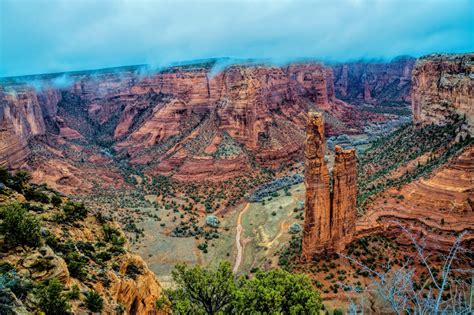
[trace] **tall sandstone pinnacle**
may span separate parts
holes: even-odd
[[[313,112],[309,112],[306,130],[305,151],[305,185],[306,189],[305,208],[304,230],[303,239],[303,259],[308,260],[311,258],[312,254],[323,248],[331,240],[330,229],[330,196],[329,175],[327,166],[325,160],[325,147],[324,122],[322,114]]]
[[[355,149],[345,150],[336,145],[333,173],[332,191],[331,191],[330,179],[325,157],[324,119],[321,113],[310,112],[308,117],[305,146],[305,185],[306,189],[304,230],[303,239],[303,260],[308,261],[316,254],[325,250],[332,251],[341,249],[350,241],[355,228],[356,199],[357,185]]]
[[[332,240],[336,248],[346,243],[346,241],[351,239],[352,234],[355,229],[356,202],[357,190],[357,179],[356,162],[355,149],[345,150],[338,146],[335,146],[335,160],[333,170],[333,190],[331,196],[332,205],[331,232]]]

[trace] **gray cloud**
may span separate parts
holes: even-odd
[[[390,58],[403,54],[417,56],[433,52],[465,52],[474,50],[473,23],[474,2],[467,0],[398,0],[282,1],[209,1],[94,0],[1,0],[0,5],[0,76],[77,70],[146,63],[157,69],[176,61],[220,57],[227,57],[240,59],[255,58],[270,60],[278,64],[301,58],[311,58],[342,61],[363,58]]]

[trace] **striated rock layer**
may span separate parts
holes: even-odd
[[[430,175],[397,188],[388,189],[381,194],[370,204],[369,211],[357,221],[356,228],[358,237],[376,233],[393,233],[394,238],[398,238],[410,245],[410,240],[399,230],[394,222],[408,227],[417,238],[421,238],[428,247],[438,250],[448,250],[455,240],[457,234],[466,231],[467,233],[463,240],[467,243],[474,241],[474,146],[470,145],[446,164],[436,170]]]
[[[467,123],[470,134],[474,135],[474,53],[467,54],[436,54],[430,55],[420,58],[417,62],[413,72],[413,89],[412,108],[414,121],[428,124],[432,123],[439,124],[449,123],[454,113],[466,118]]]
[[[357,182],[355,149],[345,150],[336,145],[332,184],[332,193],[330,189],[330,182],[327,165],[325,161],[325,148],[324,123],[322,115],[318,113],[310,112],[306,131],[305,154],[305,185],[306,189],[305,206],[305,215],[303,241],[303,259],[308,261],[316,254],[326,250],[339,250],[352,240],[352,236],[355,228]]]
[[[82,162],[86,159],[100,170],[102,163],[93,162],[107,160],[111,152],[129,166],[140,168],[148,176],[165,175],[181,181],[198,181],[203,180],[220,181],[250,172],[257,167],[277,167],[284,163],[292,163],[302,154],[307,110],[323,111],[329,122],[325,127],[328,134],[361,132],[366,121],[379,121],[387,119],[380,115],[360,111],[336,98],[332,69],[313,63],[292,64],[282,67],[247,65],[232,66],[212,76],[212,63],[170,68],[156,73],[143,73],[141,67],[130,67],[92,72],[81,72],[66,74],[72,85],[58,88],[54,86],[55,75],[3,80],[1,84],[0,136],[2,140],[0,147],[0,165],[15,168],[25,163],[46,181],[53,180],[52,186],[60,190],[80,192],[75,187],[81,186],[87,192],[91,183],[77,181],[87,169]],[[117,178],[113,166],[94,172],[105,178]],[[45,89],[35,90],[30,82],[41,82]],[[60,170],[54,168],[54,161],[60,161]],[[99,177],[97,185],[109,184]],[[85,151],[97,158],[89,161]],[[108,165],[114,165],[115,158]]]
[[[379,106],[408,105],[411,99],[411,75],[413,67],[415,63],[415,58],[409,57],[397,57],[388,63],[378,62],[364,62],[364,61],[345,63],[339,63],[331,66],[334,72],[335,90],[337,97],[351,104],[357,105],[368,104]]]

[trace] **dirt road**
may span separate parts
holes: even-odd
[[[241,263],[244,246],[243,242],[241,242],[241,237],[243,229],[241,223],[241,219],[243,214],[246,212],[250,205],[250,203],[247,203],[243,209],[242,209],[237,218],[237,222],[236,237],[235,237],[237,249],[237,254],[233,270],[234,273],[237,273]]]

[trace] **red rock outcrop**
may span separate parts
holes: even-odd
[[[144,69],[131,67],[93,72],[69,73],[70,86],[54,88],[52,76],[29,78],[36,81],[43,80],[47,89],[38,92],[25,84],[26,79],[2,81],[1,101],[9,106],[2,106],[1,136],[4,140],[0,149],[0,164],[17,167],[29,159],[28,144],[32,137],[48,134],[48,140],[63,144],[79,143],[89,146],[96,144],[110,146],[119,157],[127,158],[131,165],[140,165],[147,175],[163,174],[181,180],[223,180],[252,169],[255,162],[262,166],[271,167],[294,161],[303,152],[304,130],[307,110],[314,109],[324,111],[328,121],[326,132],[331,134],[360,132],[365,121],[385,119],[381,116],[360,111],[336,98],[332,69],[313,63],[302,63],[281,67],[246,65],[232,66],[215,75],[211,75],[211,65],[205,64],[172,68],[156,73],[140,73]],[[58,187],[57,183],[80,177],[68,171],[63,174],[51,172],[40,163],[48,159],[34,157],[33,169],[45,171],[41,179],[56,178],[53,186]],[[26,104],[12,97],[11,93],[26,95]],[[61,160],[76,153],[57,155],[53,158]],[[78,165],[65,166],[63,170],[78,170]],[[34,153],[49,151],[50,147]]]
[[[357,170],[355,149],[345,150],[338,146],[335,146],[335,157],[333,169],[333,180],[332,203],[331,238],[336,243],[344,243],[351,239],[353,233],[355,228],[356,210],[357,184]]]
[[[127,254],[123,258],[120,266],[119,275],[113,272],[109,272],[112,284],[109,290],[113,299],[125,306],[126,313],[131,314],[166,314],[168,313],[157,309],[156,304],[157,299],[161,296],[161,287],[154,273],[148,269],[148,267],[140,256]],[[142,273],[140,274],[134,279],[126,277],[127,272],[127,268],[130,264],[142,270]]]
[[[462,117],[465,116],[470,133],[474,135],[474,76],[473,78],[474,66],[473,64],[474,56],[473,52],[468,54],[456,54],[452,55],[442,54],[429,55],[418,60],[413,71],[413,89],[412,108],[414,121],[428,124],[432,123],[439,124],[449,123],[453,114],[457,114]]]
[[[356,227],[356,235],[361,236],[395,230],[394,238],[399,237],[403,240],[407,235],[401,235],[394,222],[407,226],[417,237],[423,238],[426,246],[439,250],[448,250],[456,237],[453,232],[459,233],[463,231],[467,231],[464,241],[474,240],[474,146],[470,145],[464,149],[461,153],[453,158],[445,165],[437,169],[430,175],[397,188],[388,189],[381,194],[370,204],[368,212],[364,216],[357,220]],[[405,240],[409,245],[411,240]]]
[[[415,58],[407,57],[399,57],[389,62],[366,62],[362,61],[358,62],[343,63],[331,65],[334,72],[335,89],[337,97],[351,104],[357,105],[368,104],[379,106],[389,105],[396,103],[404,106],[409,104],[411,99],[411,73],[415,62]]]
[[[31,137],[45,133],[45,126],[41,107],[34,89],[22,86],[17,89],[8,89],[0,87],[0,166],[14,167],[18,167],[24,163],[29,153],[28,142]]]
[[[310,260],[313,254],[326,248],[331,240],[331,211],[330,207],[331,203],[330,196],[329,175],[327,165],[325,161],[325,149],[324,122],[321,114],[310,112],[307,125],[305,147],[305,185],[306,189],[305,202],[305,212],[302,251],[303,259]]]
[[[305,185],[306,189],[305,206],[305,215],[302,254],[304,260],[309,261],[316,254],[326,250],[330,251],[343,249],[345,245],[351,241],[355,228],[357,181],[355,149],[345,150],[336,145],[333,171],[332,192],[330,190],[330,181],[325,155],[324,121],[320,113],[310,112],[306,131],[305,152]]]

